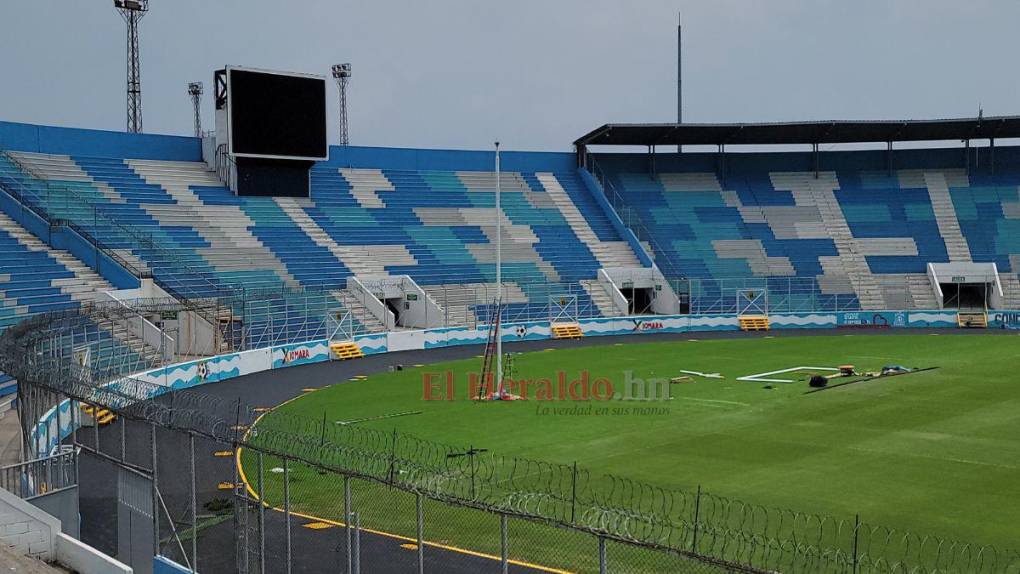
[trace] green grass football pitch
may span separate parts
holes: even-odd
[[[861,335],[723,339],[623,344],[542,351],[514,355],[515,378],[555,380],[562,371],[570,382],[586,370],[590,379],[608,378],[619,391],[626,372],[643,379],[677,377],[684,370],[723,374],[723,379],[692,377],[692,382],[669,385],[668,401],[538,401],[535,387],[528,389],[531,400],[478,403],[470,399],[468,375],[479,370],[479,358],[372,375],[364,381],[346,381],[293,400],[263,417],[258,426],[270,430],[283,413],[320,421],[351,421],[359,427],[404,433],[447,444],[485,448],[494,453],[584,467],[593,473],[618,475],[668,488],[703,491],[764,506],[853,520],[855,515],[870,524],[1005,548],[1017,548],[1016,532],[1020,519],[1020,378],[1020,340],[1012,336],[918,335]],[[939,369],[858,383],[807,395],[806,371],[768,377],[796,379],[791,383],[738,382],[737,377],[801,366],[832,367],[851,363],[860,371],[877,370],[888,364]],[[340,518],[337,478],[297,468],[292,473],[292,506],[316,516]],[[437,372],[444,392],[446,372],[453,373],[454,400],[424,400],[424,374]],[[406,517],[376,517],[375,527],[413,534],[413,501]],[[266,497],[271,503],[280,504],[280,475],[267,474]],[[249,479],[256,470],[250,452],[242,458]],[[463,531],[478,529],[465,519]]]

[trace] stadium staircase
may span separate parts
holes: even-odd
[[[988,317],[986,312],[982,311],[965,311],[961,310],[957,316],[958,326],[961,328],[969,328],[988,329]]]
[[[551,327],[552,339],[579,339],[584,336],[579,324],[575,323],[554,323]]]
[[[966,186],[965,176],[960,172],[923,172],[923,182],[928,191],[939,232],[944,240],[948,257],[950,262],[972,262],[971,256],[967,241],[963,236],[956,214],[952,198],[949,192],[949,180],[952,176],[958,186]]]
[[[766,331],[770,330],[770,324],[767,316],[741,316],[739,319],[739,325],[741,330],[746,331]]]

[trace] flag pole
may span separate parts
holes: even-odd
[[[502,320],[502,281],[501,258],[502,227],[501,222],[501,193],[500,170],[500,145],[498,140],[495,144],[495,174],[496,192],[495,205],[496,227],[496,273],[497,295],[496,340],[496,394],[501,397],[503,389],[503,365],[501,324]]]

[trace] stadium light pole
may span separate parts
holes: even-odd
[[[495,199],[496,231],[496,273],[497,295],[496,350],[497,357],[496,368],[496,390],[497,396],[501,397],[503,388],[503,365],[501,325],[502,313],[502,283],[501,260],[501,193],[500,170],[500,143],[495,141],[495,171],[496,195]]]
[[[336,81],[338,87],[339,97],[339,142],[341,146],[345,146],[349,145],[348,128],[347,95],[347,87],[352,74],[352,68],[350,63],[334,64],[331,69],[333,77]]]
[[[149,8],[149,0],[114,0],[114,5],[127,25],[127,132],[132,133],[142,133],[142,127],[139,34],[139,25]]]
[[[677,43],[677,124],[682,123],[682,12],[678,12]]]
[[[200,138],[202,137],[201,114],[201,97],[203,93],[203,84],[200,82],[193,82],[188,84],[188,93],[191,98],[194,110],[194,126],[195,136]]]
[[[677,43],[677,124],[682,124],[682,12],[678,12]],[[682,153],[682,145],[677,145],[677,152]]]

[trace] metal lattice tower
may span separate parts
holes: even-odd
[[[142,126],[140,67],[139,38],[139,23],[148,11],[148,0],[114,0],[114,5],[127,24],[127,131],[131,133],[142,133]]]
[[[203,93],[203,84],[199,82],[188,83],[188,93],[191,98],[194,110],[194,130],[195,136],[200,138],[202,137],[201,114],[201,97]]]
[[[338,85],[339,97],[339,133],[340,145],[345,146],[349,144],[348,129],[347,96],[347,86],[351,76],[351,63],[333,65],[332,70],[332,74]]]

